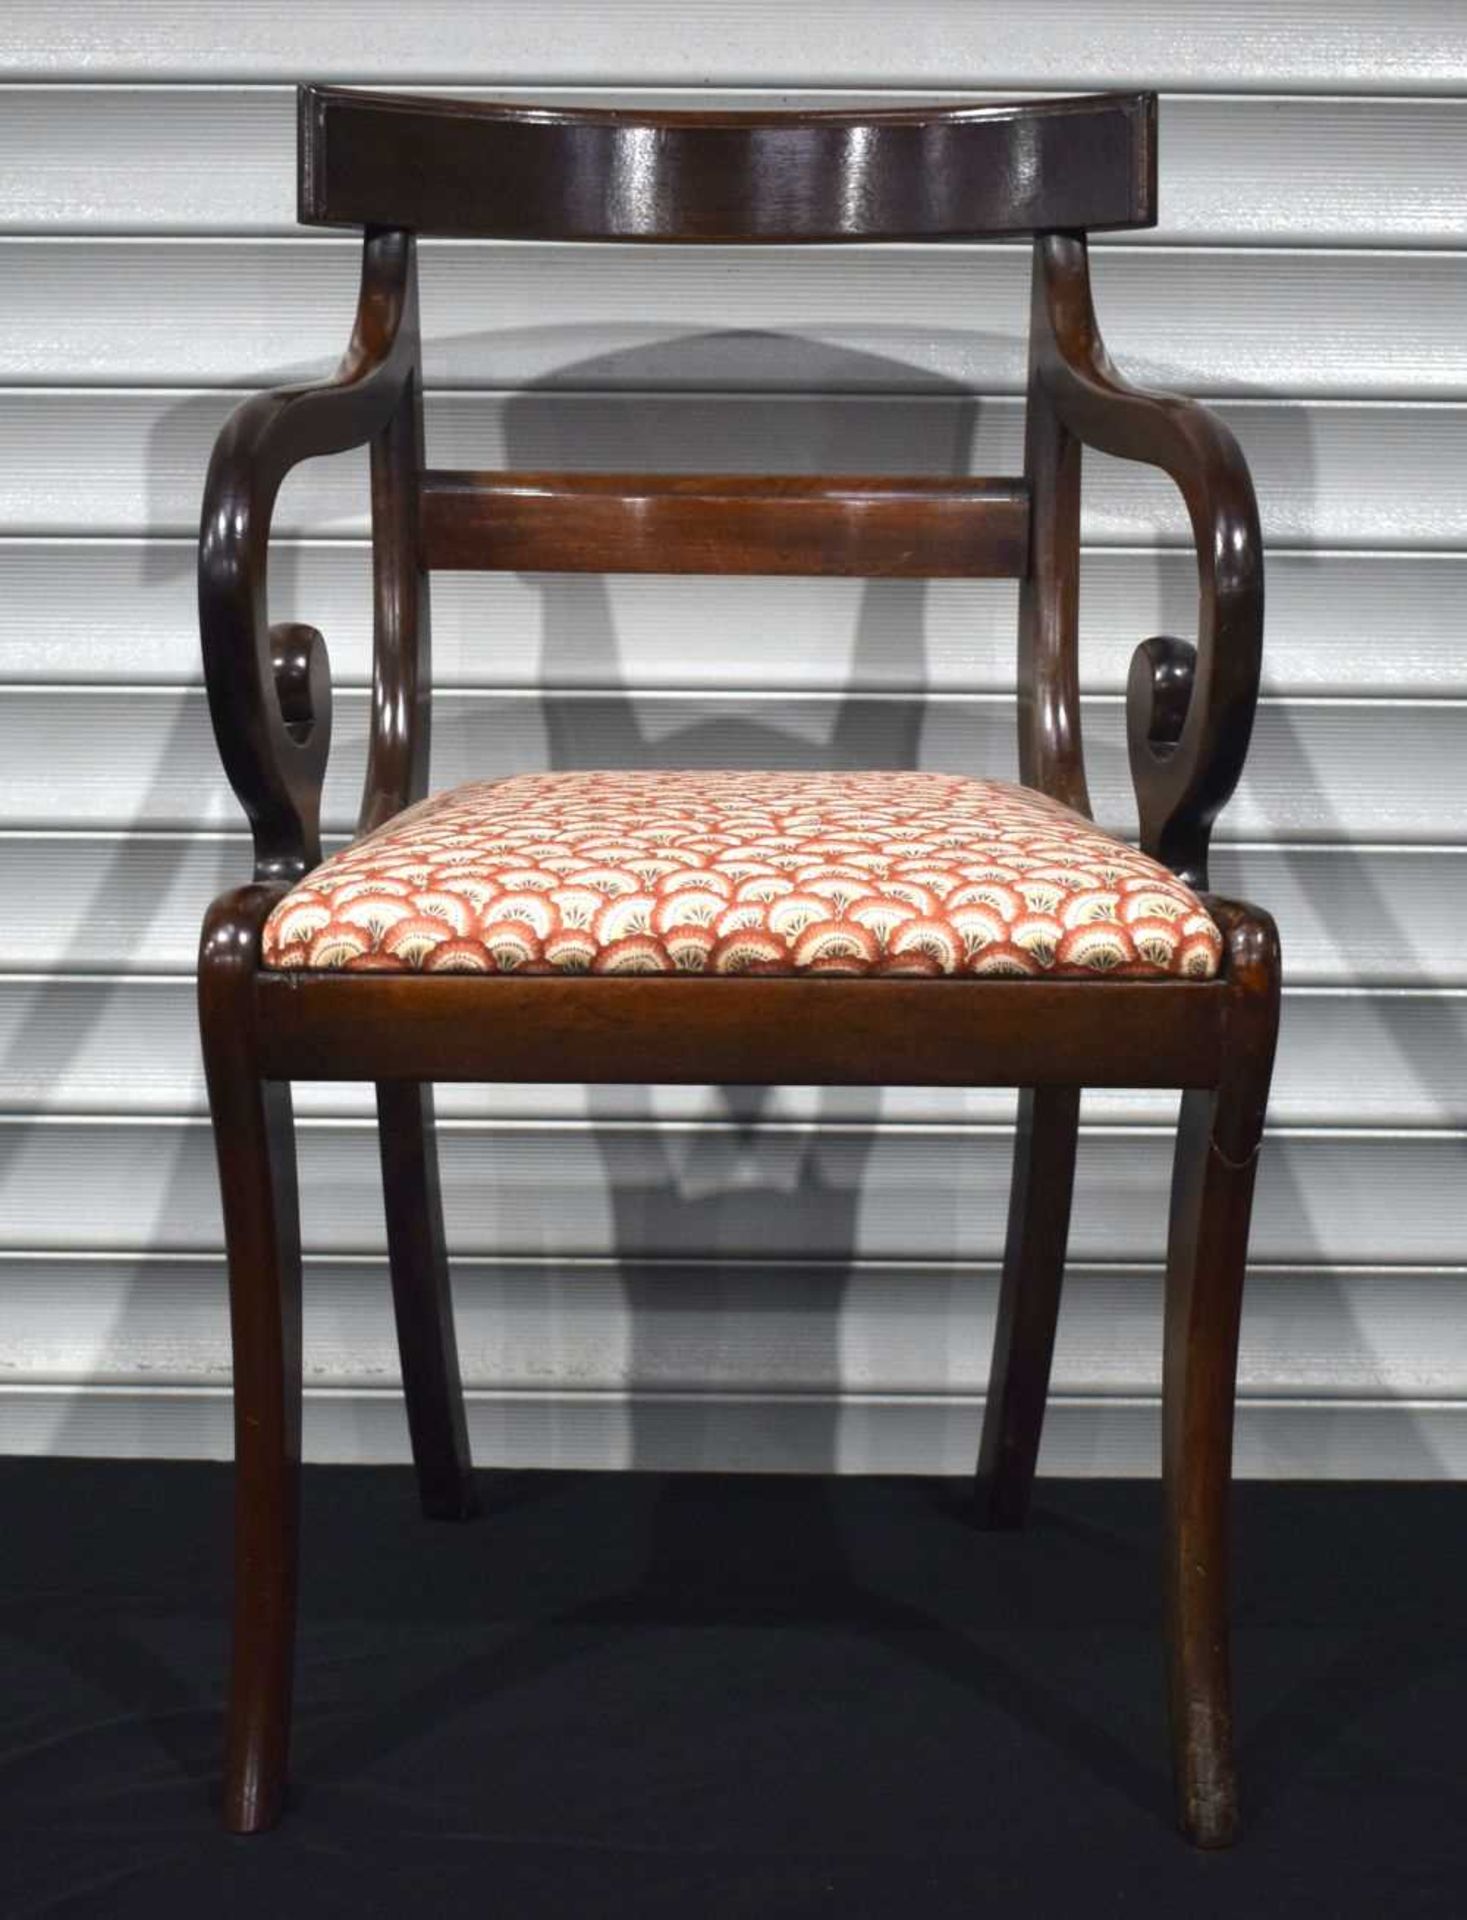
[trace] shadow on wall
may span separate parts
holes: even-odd
[[[843,1308],[861,1247],[862,1184],[878,1131],[842,1118],[842,1093],[818,1089],[813,1119],[771,1123],[775,1091],[747,1086],[714,1089],[713,1125],[658,1125],[649,1089],[586,1090],[611,1210],[612,1240],[627,1305],[630,1464],[727,1465],[735,1436],[748,1448],[747,1426],[723,1427],[721,1403],[772,1389],[768,1443],[747,1456],[749,1466],[795,1458],[813,1470],[838,1468]],[[729,465],[814,472],[962,474],[974,470],[981,402],[961,388],[932,380],[916,395],[911,365],[780,336],[710,336],[590,357],[561,368],[547,386],[624,394],[704,385],[711,367],[753,363],[778,395],[754,394],[720,404],[740,416],[729,438],[737,452],[691,447],[677,397],[610,402],[612,418],[631,419],[635,445],[612,441],[590,400],[585,430],[630,470]],[[542,606],[542,677],[554,686],[576,681],[605,691],[586,730],[576,702],[551,702],[546,713],[547,765],[554,769],[597,767],[905,768],[921,764],[923,710],[919,699],[862,700],[871,686],[926,685],[924,581],[864,582],[845,685],[834,688],[823,738],[741,714],[652,733],[626,679],[607,581],[596,576],[550,575],[537,578]],[[508,401],[504,440],[512,468],[547,463],[541,390],[530,389]],[[873,394],[875,398],[798,408],[792,434],[784,390]],[[585,443],[555,448],[555,464],[585,462]],[[687,1412],[700,1385],[697,1423]],[[662,1417],[681,1401],[670,1429]]]
[[[720,1088],[723,1127],[686,1133],[620,1123],[626,1102],[591,1089],[631,1327],[627,1382],[652,1391],[632,1401],[632,1458],[639,1464],[667,1464],[655,1392],[714,1378],[727,1393],[770,1385],[772,1309],[789,1318],[792,1385],[814,1392],[781,1420],[777,1450],[793,1438],[801,1460],[840,1465],[841,1311],[862,1251],[862,1181],[879,1136],[869,1125],[837,1131],[842,1096],[822,1090],[816,1123],[772,1133],[759,1127],[772,1102],[764,1089]],[[547,761],[551,767],[707,765],[914,766],[922,763],[921,708],[862,700],[872,685],[926,684],[923,583],[866,583],[848,676],[824,740],[794,739],[763,726],[720,722],[650,737],[625,682],[610,598],[604,580],[555,575],[542,580],[544,680],[622,690],[620,711],[598,701],[593,735],[578,735],[574,705],[553,702],[547,710]],[[985,457],[981,402],[964,389],[927,379],[918,398],[911,366],[766,336],[770,385],[851,393],[892,392],[879,406],[833,402],[806,444],[791,446],[777,399],[744,401],[748,414],[769,413],[770,464],[829,471],[1002,471],[1008,462]],[[1371,859],[1348,847],[1286,717],[1315,840],[1337,846],[1326,868],[1287,841],[1284,859],[1322,924],[1347,900],[1383,929],[1395,918]],[[1297,1138],[1266,1155],[1259,1210],[1267,1238],[1298,1269],[1330,1267],[1343,1259],[1339,1222],[1315,1219],[1306,1162],[1322,1147]],[[588,391],[688,388],[726,353],[722,343],[700,340],[589,358],[563,367],[547,386]],[[1287,474],[1305,526],[1316,491],[1307,412],[1280,407],[1270,410],[1271,461]],[[675,465],[686,450],[676,430],[677,401],[654,400],[642,412],[626,467]],[[507,459],[513,467],[546,463],[546,434],[533,388],[508,402]],[[1440,1471],[1429,1437],[1407,1417],[1393,1435],[1392,1467],[1411,1475]],[[1370,1331],[1356,1322],[1348,1291],[1335,1284],[1332,1317],[1338,1348],[1371,1372]],[[1433,1069],[1409,1020],[1396,1034],[1420,1084],[1429,1086]],[[1195,632],[1194,598],[1164,608],[1164,631]],[[1137,378],[1187,391],[1186,367],[1138,368]],[[1161,1251],[1164,1218],[1137,1223],[1134,1252]],[[1391,950],[1411,954],[1414,930],[1397,925]],[[728,1458],[714,1418],[707,1461]],[[767,1258],[758,1266],[735,1263],[752,1244]],[[651,1099],[639,1092],[636,1119],[652,1122]],[[1260,1372],[1276,1370],[1277,1355],[1250,1356]],[[567,465],[586,453],[570,444],[554,454]],[[1289,1467],[1310,1465],[1311,1434]],[[759,444],[747,423],[736,437],[741,449]],[[1319,1295],[1300,1331],[1313,1339]],[[1077,1209],[1075,1244],[1085,1241],[1084,1206]],[[1011,339],[994,336],[994,353],[1012,352]],[[739,336],[737,359],[749,364],[747,336]],[[697,1311],[696,1336],[684,1331],[685,1315]],[[695,1338],[696,1367],[679,1362]],[[1104,780],[1091,744],[1092,780]],[[987,1331],[972,1327],[975,1352]]]
[[[723,1397],[770,1387],[783,1398],[768,1457],[793,1453],[810,1466],[842,1463],[835,1394],[843,1380],[841,1313],[862,1250],[863,1184],[879,1135],[837,1090],[821,1091],[814,1120],[769,1124],[774,1098],[762,1088],[717,1089],[712,1126],[657,1124],[648,1089],[588,1092],[630,1333],[625,1365],[633,1464],[667,1464],[667,1414],[679,1392],[714,1381]],[[968,390],[893,359],[780,335],[700,335],[578,359],[506,402],[503,428],[509,465],[577,465],[598,453],[619,467],[734,466],[837,472],[954,472],[1011,469],[1013,454],[985,455],[982,402]],[[926,586],[918,581],[864,584],[848,670],[819,727],[792,732],[741,713],[660,730],[628,677],[607,582],[588,576],[543,576],[531,583],[541,598],[541,679],[548,687],[585,689],[593,699],[550,697],[542,705],[546,766],[912,766],[923,762],[921,698],[862,698],[873,687],[924,687]],[[1303,1268],[1340,1260],[1339,1223],[1315,1221],[1304,1167],[1310,1144],[1277,1142],[1265,1158],[1258,1213],[1269,1243]],[[1370,858],[1342,847],[1327,864],[1292,855],[1299,890],[1325,925],[1337,900],[1365,900],[1402,954],[1413,951],[1415,929],[1396,924]],[[180,463],[203,452],[222,409],[216,396],[187,400],[164,415],[149,453],[157,522],[172,524]],[[187,1136],[160,1190],[149,1252],[186,1245],[198,1233],[197,1195],[212,1191],[212,1152],[201,1129]],[[119,839],[75,925],[136,921],[135,951],[146,968],[151,920],[136,913],[137,843]],[[243,851],[228,843],[197,881],[184,842],[155,842],[148,875],[160,898],[197,884],[200,916],[210,892],[244,875]],[[1280,405],[1269,410],[1270,462],[1288,474],[1301,525],[1307,526],[1315,489],[1307,412]],[[717,426],[729,428],[730,451],[699,437],[710,426],[694,395],[729,358],[762,370],[766,388],[719,401]],[[79,933],[41,994],[37,1021],[15,1041],[21,1059],[66,1012],[65,975],[95,968],[88,940]],[[730,1458],[717,1397],[701,1396],[707,1451],[699,1454],[687,1401],[677,1420],[678,1458],[691,1466]],[[1394,1460],[1428,1475],[1439,1468],[1426,1434],[1403,1418]],[[193,561],[181,549],[152,548],[148,564],[160,589]],[[1435,1078],[1435,1059],[1415,1055],[1417,1027],[1403,1021],[1396,1039],[1423,1087]],[[1180,592],[1159,625],[1187,636],[1194,629],[1195,604]],[[294,598],[290,547],[276,559],[272,613]],[[1164,1221],[1138,1224],[1137,1254],[1159,1254]],[[1011,359],[1014,335],[977,336],[977,353]],[[356,1163],[373,1219],[374,1157],[365,1141]],[[1189,371],[1180,364],[1136,373],[1187,391]],[[73,1026],[56,1072],[81,1056],[92,1036]],[[1330,796],[1313,791],[1318,838],[1331,837]],[[783,391],[814,388],[837,397],[791,408]],[[549,1227],[543,1246],[495,1251],[561,1253]],[[1217,876],[1224,885],[1241,862],[1225,852]],[[81,1450],[61,1420],[54,1447]],[[1368,1366],[1368,1330],[1357,1326],[1355,1344]],[[1075,1245],[1085,1248],[1084,1206],[1077,1208]],[[492,366],[496,333],[477,339]],[[1295,755],[1299,781],[1311,779],[1304,751]],[[1337,1315],[1350,1318],[1348,1296],[1337,1291]],[[1091,463],[1092,497],[1106,480]],[[973,1325],[975,1358],[987,1331]]]

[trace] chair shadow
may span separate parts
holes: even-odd
[[[393,1701],[357,1709],[348,1727],[310,1735],[308,1770],[323,1790],[360,1781],[371,1769],[400,1755],[427,1731],[467,1714],[501,1709],[515,1693],[613,1648],[624,1654],[629,1637],[683,1628],[807,1629],[855,1637],[893,1657],[897,1667],[921,1666],[1061,1754],[1144,1813],[1165,1819],[1170,1796],[1160,1745],[1150,1758],[1066,1693],[1064,1682],[998,1645],[998,1629],[1033,1614],[1032,1540],[1000,1541],[979,1582],[970,1578],[974,1538],[969,1518],[939,1483],[861,1481],[809,1475],[720,1479],[710,1526],[709,1485],[700,1475],[675,1472],[653,1477],[631,1492],[571,1484],[561,1498],[578,1513],[577,1531],[591,1549],[567,1585],[601,1584],[602,1592],[556,1605],[533,1575],[537,1603],[524,1608],[512,1573],[494,1613],[501,1630],[493,1646],[408,1685]],[[1117,1548],[1104,1581],[1107,1618],[1151,1612],[1150,1580],[1134,1552],[1121,1554],[1118,1529],[1099,1527]],[[1075,1580],[1047,1583],[1037,1616],[1051,1632],[1086,1627],[1092,1614]],[[603,1527],[622,1514],[639,1524],[632,1547],[621,1541],[622,1570],[599,1582],[597,1544]],[[1041,1524],[1039,1550],[1048,1563],[1087,1558],[1092,1540]],[[534,1553],[520,1552],[514,1565],[534,1565]]]
[[[824,1473],[840,1467],[841,1317],[858,1261],[863,1179],[880,1136],[875,1122],[845,1125],[839,1162],[828,1166],[821,1131],[850,1110],[847,1095],[821,1088],[810,1120],[783,1120],[776,1088],[726,1086],[707,1090],[704,1121],[691,1130],[660,1121],[651,1088],[587,1089],[587,1104],[607,1189],[629,1328],[627,1464],[635,1467],[708,1466],[754,1444],[720,1421],[714,1401],[766,1387],[780,1316],[800,1316],[799,1376],[779,1365],[781,1390],[801,1393],[799,1412],[785,1409],[778,1426],[806,1469]],[[848,669],[840,685],[825,687],[818,723],[797,734],[748,710],[657,730],[656,713],[628,679],[609,586],[601,577],[541,576],[532,582],[540,597],[542,680],[554,686],[577,682],[595,692],[594,705],[550,698],[544,716],[547,768],[911,768],[922,763],[926,582],[874,581],[862,585]],[[789,423],[781,399],[751,394],[735,442],[760,467],[837,472],[970,472],[979,437],[981,403],[966,389],[917,375],[910,364],[785,336],[695,336],[573,360],[506,403],[505,442],[511,468],[536,465],[545,437],[544,392],[687,391],[707,383],[710,368],[734,358],[777,393],[820,389],[882,395],[880,407],[832,407]],[[661,429],[675,421],[676,401],[642,412],[635,465],[652,469],[686,464],[686,440]],[[674,1330],[691,1303],[700,1309],[701,1352],[715,1357],[713,1399],[693,1394]],[[671,1428],[644,1392],[680,1387],[683,1416]],[[862,691],[900,679],[911,697],[872,702]],[[757,1246],[781,1250],[756,1268],[749,1254],[752,1223]],[[954,403],[934,411],[933,393]]]

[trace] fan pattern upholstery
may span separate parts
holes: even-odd
[[[1222,938],[1196,896],[1158,863],[1041,794],[1005,783],[928,773],[599,772],[532,775],[467,785],[425,800],[322,864],[277,905],[263,932],[268,969],[406,971],[1031,976],[1214,976]]]

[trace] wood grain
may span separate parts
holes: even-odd
[[[853,575],[868,578],[1021,578],[1029,567],[1029,489],[1019,480],[711,475],[463,474],[427,471],[420,486],[424,564],[449,570],[682,574]]]
[[[1049,227],[1128,228],[1154,224],[1156,193],[1154,94],[1116,94],[1010,104],[972,102],[900,108],[728,113],[621,108],[577,108],[359,91],[312,84],[300,89],[299,210],[302,224],[394,226],[417,232],[543,241],[609,239],[684,244],[969,238]]]

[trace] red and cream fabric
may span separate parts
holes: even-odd
[[[1159,864],[1042,795],[1010,784],[928,773],[594,772],[541,774],[467,785],[425,800],[317,868],[276,906],[264,929],[264,964],[271,969],[387,971],[1211,977],[1218,970],[1222,937],[1194,894]]]

